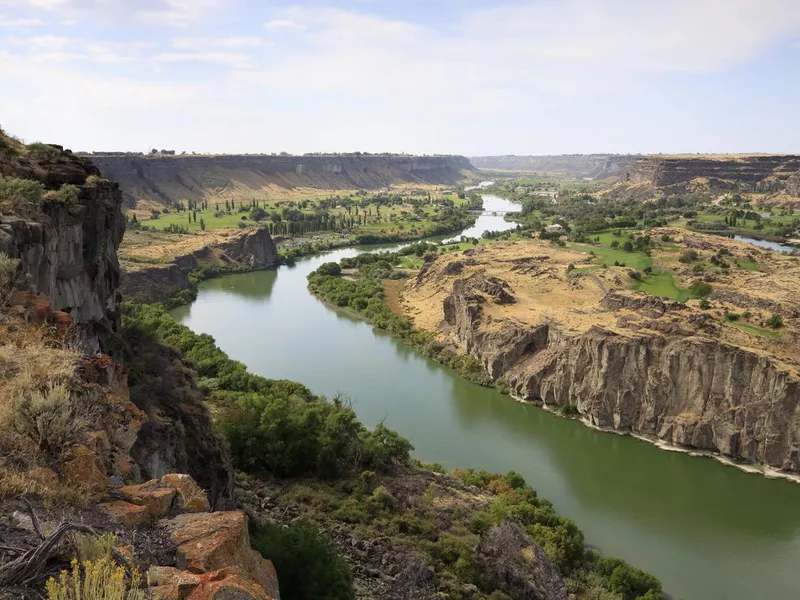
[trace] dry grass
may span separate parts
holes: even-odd
[[[76,379],[80,356],[78,352],[68,349],[51,347],[47,329],[30,325],[17,318],[4,315],[0,345],[0,498],[32,495],[57,503],[85,503],[85,493],[59,484],[53,472],[48,469],[37,469],[37,465],[47,465],[58,461],[66,448],[74,441],[83,424],[82,415],[86,414],[86,407],[69,392],[70,386]]]
[[[63,570],[58,580],[51,578],[47,583],[46,589],[48,600],[144,600],[145,592],[140,589],[142,581],[140,574],[135,569],[127,579],[125,569],[108,559],[87,560],[80,563],[73,559],[71,573]]]
[[[75,486],[66,486],[47,475],[48,471],[35,469],[22,471],[12,466],[0,462],[0,502],[13,498],[38,498],[47,510],[54,506],[66,506],[83,507],[89,505],[90,495],[87,489]]]

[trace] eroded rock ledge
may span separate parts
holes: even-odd
[[[406,287],[407,310],[414,314],[416,325],[437,331],[440,339],[479,359],[493,379],[505,379],[517,397],[553,408],[572,406],[589,425],[650,437],[678,446],[717,453],[729,458],[792,473],[800,472],[800,378],[790,347],[770,348],[692,306],[625,290],[626,270],[615,268],[576,274],[567,265],[579,263],[587,257],[565,250],[547,248],[548,255],[531,256],[537,243],[526,244],[522,263],[514,244],[501,244],[471,252],[471,257],[443,256],[426,265],[426,273]],[[793,331],[784,334],[794,340]]]

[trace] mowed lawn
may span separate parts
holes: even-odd
[[[567,247],[584,252],[592,252],[596,255],[595,262],[598,267],[620,265],[642,272],[648,268],[653,269],[653,259],[642,252],[633,251],[629,252],[619,248],[611,248],[611,243],[616,240],[621,247],[628,239],[628,234],[633,230],[622,230],[622,235],[616,235],[611,231],[589,234],[589,238],[593,240],[599,239],[599,245],[577,244],[569,243]],[[637,281],[632,279],[631,288],[642,291],[652,295],[664,297],[679,301],[684,301],[692,297],[690,292],[677,286],[671,273],[654,270],[650,274]],[[589,269],[580,269],[584,271]]]
[[[774,339],[780,337],[780,332],[775,330],[764,329],[746,324],[733,322],[729,322],[728,325],[735,327],[750,334],[766,337]]]

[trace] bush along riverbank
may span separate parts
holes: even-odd
[[[533,598],[615,600],[655,600],[663,598],[659,580],[619,559],[604,557],[585,547],[583,534],[573,522],[559,515],[516,472],[503,475],[462,469],[446,473],[440,465],[423,465],[411,459],[412,444],[381,424],[370,430],[359,422],[347,399],[318,397],[300,383],[268,379],[249,373],[244,365],[227,357],[208,334],[196,334],[173,320],[163,305],[124,304],[121,343],[125,345],[132,386],[158,387],[164,378],[182,380],[186,389],[199,389],[212,408],[216,427],[226,440],[237,475],[237,502],[251,514],[253,544],[273,560],[281,580],[281,598],[289,600],[325,597],[333,600],[359,597],[488,600]],[[177,349],[170,367],[156,378],[147,367],[161,343]],[[383,257],[368,265],[362,287],[388,263]],[[335,273],[339,265],[331,263],[315,277],[341,279]],[[372,296],[373,319],[390,319]],[[406,329],[393,319],[386,325]]]
[[[338,307],[352,309],[380,329],[386,330],[407,344],[417,349],[425,356],[459,372],[467,379],[480,385],[491,386],[493,382],[478,361],[471,357],[457,353],[436,341],[431,333],[414,330],[410,319],[392,312],[386,298],[384,280],[408,278],[407,271],[395,268],[405,260],[415,257],[420,258],[429,252],[435,251],[440,247],[422,242],[404,248],[396,252],[361,254],[355,257],[342,259],[341,263],[325,263],[308,276],[310,291],[324,300]],[[343,270],[347,272],[347,277],[342,276]]]

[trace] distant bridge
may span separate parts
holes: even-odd
[[[504,210],[491,210],[487,211],[481,210],[469,210],[468,213],[471,214],[479,214],[477,215],[486,214],[502,215],[509,214],[518,212],[520,211]]]

